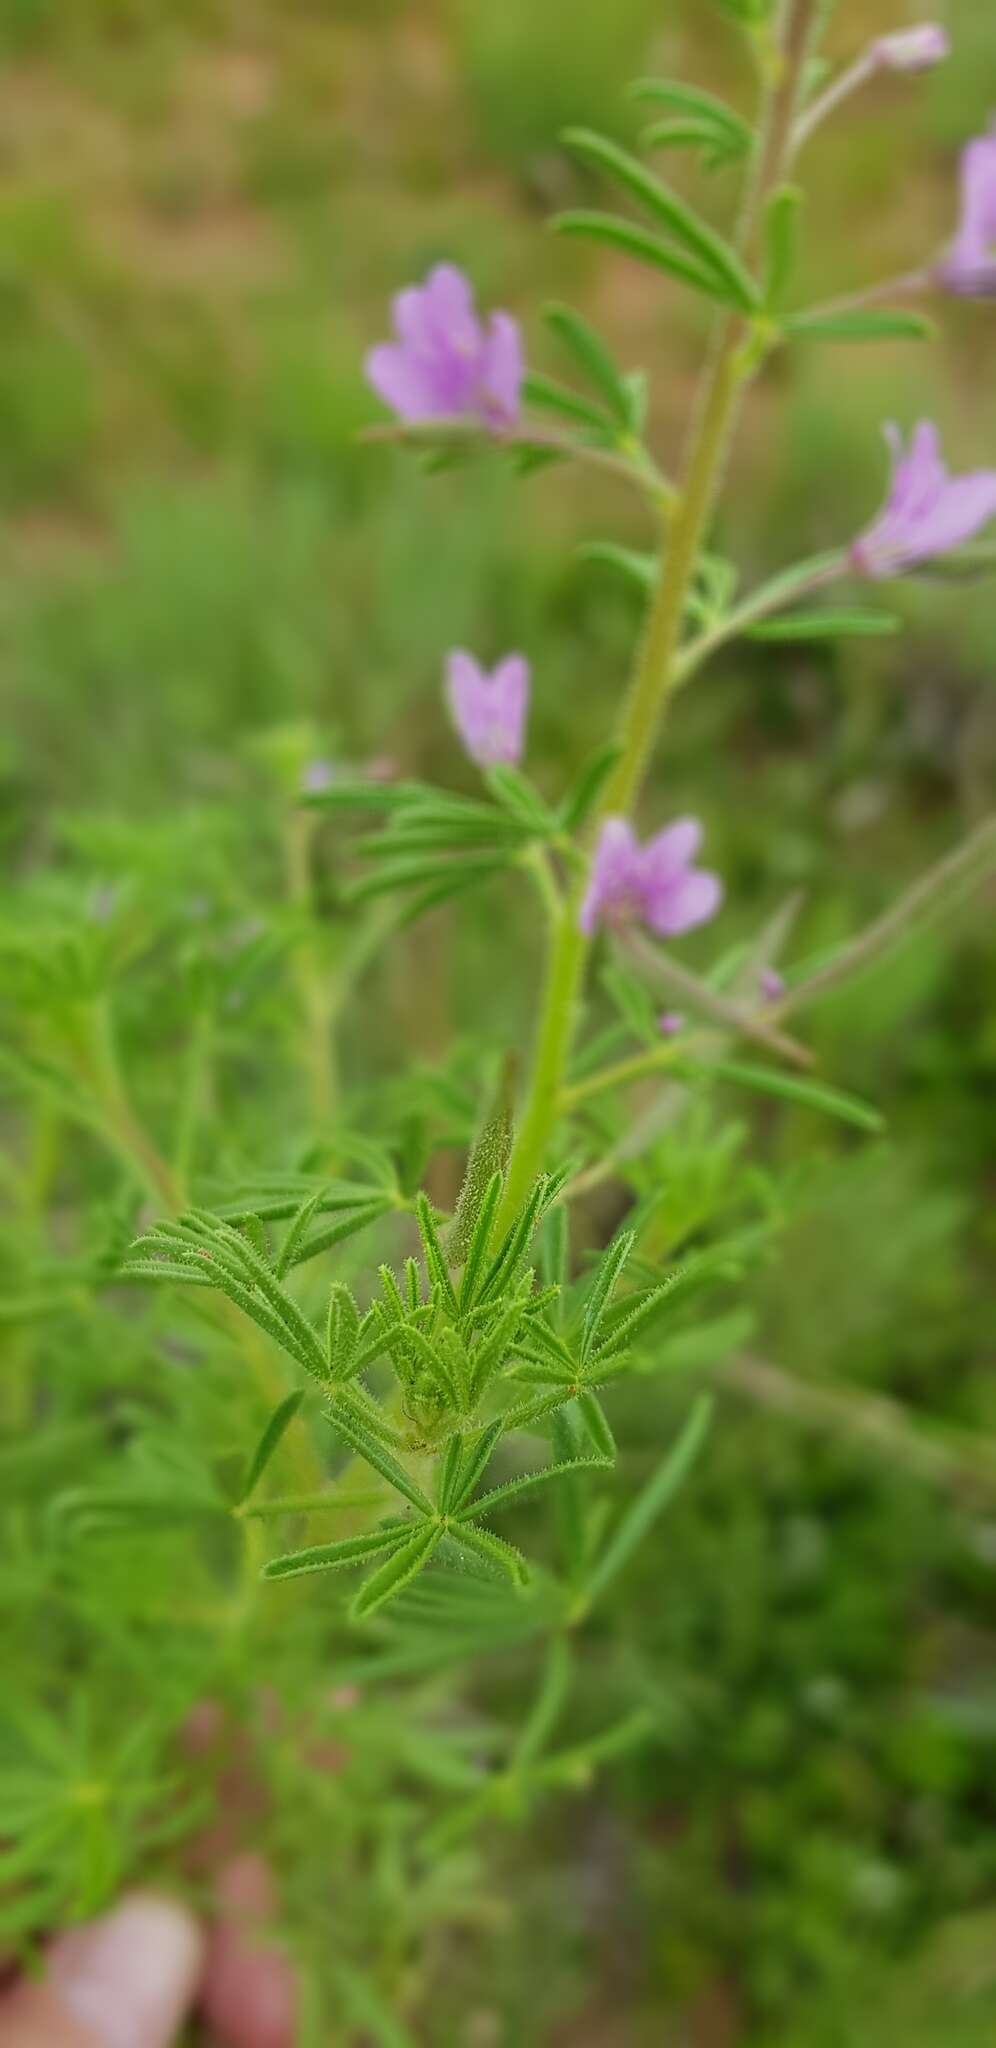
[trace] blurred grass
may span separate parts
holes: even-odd
[[[603,533],[640,541],[629,500],[553,471],[518,487],[487,460],[435,479],[355,440],[375,408],[359,373],[362,349],[385,329],[389,293],[445,252],[471,269],[483,298],[533,314],[551,292],[588,306],[629,364],[655,368],[654,427],[666,449],[680,440],[702,331],[679,294],[549,239],[543,212],[578,189],[555,143],[567,118],[625,130],[624,78],[655,64],[742,94],[746,71],[716,18],[698,6],[623,0],[583,14],[565,4],[288,0],[0,0],[0,461],[4,843],[16,869],[66,857],[66,811],[156,817],[254,791],[253,736],[307,718],[329,749],[463,774],[438,702],[441,655],[460,640],[487,656],[523,644],[537,674],[532,756],[551,790],[606,724],[636,624],[624,592],[571,554],[574,542]],[[495,1993],[515,2040],[575,2000],[573,2043],[627,2044],[674,2039],[788,2048],[992,2039],[991,1927],[992,1525],[968,1503],[937,1502],[917,1484],[740,1408],[670,1530],[683,1582],[662,1609],[658,1556],[631,1587],[641,1648],[616,1646],[605,1680],[624,1694],[628,1657],[652,1667],[676,1762],[665,1789],[630,1771],[618,1815],[592,1816],[594,1871],[623,1860],[618,1897],[638,1919],[639,1970],[619,1960],[634,1930],[614,1925],[594,1955],[557,1918],[559,1842],[537,1843],[529,1906],[497,1946]],[[996,1427],[986,1371],[986,1099],[995,1065],[993,964],[968,917],[818,1014],[813,1037],[830,1073],[885,1104],[891,1136],[861,1156],[801,1116],[780,1119],[774,1143],[789,1181],[803,1155],[813,1180],[781,1259],[756,1290],[757,1341],[789,1369],[888,1392],[965,1426]],[[730,931],[746,930],[790,888],[806,891],[802,949],[830,945],[964,831],[986,802],[994,745],[991,589],[904,589],[905,637],[865,648],[737,650],[682,702],[646,816],[694,805],[731,885]],[[749,578],[852,533],[884,487],[880,420],[936,414],[956,463],[995,459],[991,307],[944,308],[937,350],[811,351],[775,361],[747,422],[721,532]],[[956,151],[993,102],[996,31],[990,0],[954,0],[954,60],[922,82],[881,81],[808,156],[806,291],[826,295],[911,266],[950,231]],[[457,937],[438,975],[411,975],[397,1006],[427,1056],[488,1009],[496,1044],[528,1027],[521,985],[493,986],[493,928]],[[880,1],[841,7],[833,37],[843,54],[897,15]],[[365,1080],[381,1041],[360,1018],[346,1040],[351,1074]]]

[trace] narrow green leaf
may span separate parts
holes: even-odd
[[[262,1568],[260,1576],[267,1580],[282,1579],[347,1566],[361,1562],[383,1550],[395,1551],[406,1542],[411,1525],[400,1520],[385,1524],[375,1530],[329,1543],[281,1555],[267,1562]]]
[[[632,402],[623,376],[616,365],[610,351],[591,325],[569,306],[558,302],[550,302],[543,310],[544,321],[573,357],[583,373],[605,401],[620,426],[628,430],[632,423]]]
[[[486,1426],[471,1449],[466,1452],[457,1490],[450,1504],[450,1512],[454,1513],[463,1505],[480,1481],[489,1463],[496,1445],[503,1433],[504,1419],[497,1419]]]
[[[601,409],[566,387],[542,373],[531,371],[523,378],[522,392],[526,401],[533,406],[553,413],[577,424],[596,431],[602,436],[611,438],[613,431],[612,422]]]
[[[936,332],[934,322],[922,315],[902,310],[866,308],[849,310],[792,314],[783,324],[784,332],[794,340],[860,342],[884,340],[931,340]]]
[[[609,139],[587,129],[571,128],[561,138],[570,149],[618,183],[713,276],[731,302],[750,312],[760,304],[758,289],[731,247],[677,196],[636,159]]]
[[[655,555],[640,553],[609,542],[586,542],[577,550],[583,560],[612,568],[642,595],[649,595],[655,586],[659,573],[659,561]]]
[[[560,1204],[548,1212],[543,1222],[540,1243],[540,1260],[542,1276],[548,1286],[555,1290],[554,1301],[556,1319],[562,1319],[564,1296],[569,1276],[570,1252],[570,1221],[568,1205]]]
[[[325,1378],[325,1358],[316,1331],[303,1312],[282,1286],[264,1257],[244,1239],[241,1233],[227,1225],[221,1225],[217,1233],[216,1243],[242,1262],[246,1273],[290,1335],[296,1339],[309,1359],[309,1369],[321,1378]]]
[[[446,853],[437,857],[416,856],[381,866],[343,886],[344,901],[356,903],[398,890],[419,889],[434,902],[440,902],[448,896],[478,885],[504,871],[507,863],[503,857],[469,858]]]
[[[327,1354],[330,1374],[338,1379],[348,1377],[357,1353],[360,1329],[360,1317],[356,1303],[348,1286],[338,1281],[333,1283],[330,1291],[327,1321]]]
[[[355,1621],[370,1615],[399,1594],[428,1564],[443,1535],[442,1524],[434,1522],[428,1527],[418,1530],[404,1546],[393,1554],[361,1587],[351,1604],[350,1614]]]
[[[185,1262],[184,1252],[178,1244],[169,1248],[177,1255],[172,1261],[139,1260],[126,1266],[121,1273],[124,1278],[166,1278],[214,1288],[223,1293],[282,1349],[314,1377],[324,1378],[324,1366],[320,1371],[312,1352],[289,1332],[285,1323],[241,1281],[234,1279],[226,1265],[213,1258],[206,1247],[199,1257],[191,1250],[189,1268]]]
[[[516,1366],[512,1375],[516,1386],[521,1384],[564,1388],[569,1391],[577,1382],[577,1370],[571,1371],[558,1362],[532,1363]]]
[[[416,1198],[415,1213],[422,1241],[427,1270],[430,1280],[439,1289],[451,1315],[455,1318],[458,1313],[458,1304],[431,1206],[424,1192],[420,1191]]]
[[[510,1481],[482,1496],[460,1511],[458,1519],[463,1522],[492,1511],[513,1498],[571,1474],[586,1470],[609,1470],[612,1461],[600,1456],[572,1460],[550,1464],[539,1471],[527,1474]]]
[[[766,254],[764,288],[764,307],[770,313],[780,313],[797,263],[799,215],[803,195],[799,187],[784,184],[776,189],[768,201],[765,213],[765,238]]]
[[[393,1198],[380,1195],[333,1223],[322,1226],[295,1248],[290,1264],[294,1267],[306,1263],[332,1247],[347,1240],[381,1218],[395,1206]]]
[[[488,1258],[494,1223],[503,1188],[503,1174],[497,1170],[492,1176],[483,1195],[470,1238],[460,1284],[459,1299],[460,1310],[464,1311],[474,1303],[477,1282]]]
[[[452,1505],[454,1498],[460,1491],[459,1483],[463,1457],[463,1444],[459,1434],[454,1434],[448,1441],[439,1475],[436,1496],[440,1514],[446,1514]]]
[[[522,1769],[531,1767],[546,1746],[548,1739],[561,1717],[570,1688],[572,1673],[572,1663],[569,1642],[563,1632],[552,1636],[547,1652],[544,1671],[536,1698],[515,1744],[511,1761],[514,1768]]]
[[[618,1279],[634,1245],[634,1233],[628,1231],[620,1234],[606,1250],[598,1265],[593,1282],[586,1299],[581,1326],[580,1363],[586,1365],[596,1343],[603,1315],[608,1305]]]
[[[376,1438],[353,1408],[347,1408],[345,1392],[337,1391],[331,1405],[329,1418],[332,1426],[359,1455],[422,1514],[431,1516],[433,1509],[431,1501],[384,1444]]]
[[[414,800],[433,794],[426,786],[411,782],[376,782],[371,780],[333,781],[328,789],[301,797],[304,808],[340,811],[363,810],[391,810],[400,808]]]
[[[631,1310],[612,1322],[607,1334],[608,1318],[603,1319],[603,1337],[597,1348],[593,1362],[596,1369],[598,1364],[627,1350],[641,1330],[654,1318],[674,1287],[678,1276],[670,1276],[666,1281],[639,1296]],[[625,1310],[626,1300],[625,1296],[615,1307]]]
[[[217,1288],[217,1280],[209,1273],[197,1269],[194,1265],[152,1257],[146,1259],[130,1257],[120,1268],[119,1277],[122,1281],[146,1280],[169,1281],[185,1285],[190,1284],[210,1288]]]
[[[589,1578],[586,1590],[587,1602],[593,1605],[623,1568],[649,1531],[657,1517],[675,1494],[699,1452],[710,1422],[714,1404],[710,1396],[703,1396],[696,1402],[676,1443],[621,1519]]]
[[[498,801],[521,828],[533,836],[548,837],[555,830],[556,820],[528,779],[510,764],[500,764],[486,770],[486,782]]]
[[[281,1182],[260,1182],[257,1199],[220,1203],[214,1213],[218,1220],[234,1224],[244,1223],[251,1213],[264,1221],[278,1221],[293,1217],[310,1189],[296,1176],[294,1181],[286,1183],[287,1192],[280,1192]],[[351,1209],[372,1199],[385,1190],[366,1182],[338,1180],[328,1183],[320,1192],[316,1212],[323,1215]]]
[[[897,617],[884,612],[842,608],[833,610],[802,611],[759,622],[745,628],[745,637],[752,640],[772,643],[883,636],[894,634],[900,629],[902,621]]]
[[[673,276],[723,304],[740,303],[739,298],[733,299],[728,289],[712,269],[627,219],[595,210],[574,208],[552,218],[551,227],[555,233],[593,241],[618,250]]]
[[[472,1146],[448,1238],[448,1254],[454,1265],[466,1262],[485,1199],[489,1197],[492,1178],[495,1173],[504,1174],[511,1153],[517,1056],[509,1052],[503,1059],[494,1095],[480,1130]],[[466,1306],[471,1298],[465,1274],[460,1297],[461,1307]]]
[[[744,154],[752,147],[753,137],[749,124],[722,100],[711,93],[680,81],[645,77],[635,80],[628,89],[631,97],[640,101],[658,104],[697,117],[724,138],[731,153]]]
[[[405,1378],[413,1356],[423,1373],[427,1374],[441,1399],[449,1407],[460,1410],[464,1405],[461,1386],[454,1374],[453,1365],[443,1346],[444,1330],[439,1330],[431,1342],[412,1319],[408,1319],[401,1328],[397,1338],[389,1341],[387,1345],[400,1376]]]
[[[528,1582],[530,1575],[528,1563],[518,1548],[489,1530],[480,1530],[466,1522],[451,1523],[447,1533],[457,1544],[497,1566],[520,1588]]]
[[[292,1220],[274,1263],[274,1270],[278,1279],[282,1279],[294,1261],[294,1254],[301,1241],[310,1222],[321,1202],[322,1191],[318,1190],[302,1202]]]
[[[507,1410],[503,1418],[507,1431],[532,1428],[536,1421],[553,1414],[574,1396],[576,1382],[572,1380],[558,1385],[548,1394],[540,1396]]]
[[[338,1955],[330,1959],[339,2005],[351,2030],[360,2030],[374,2048],[417,2048],[414,2035],[390,2008],[380,1987],[367,1975]]]
[[[589,1388],[584,1388],[577,1396],[578,1407],[593,1447],[598,1455],[608,1461],[614,1460],[616,1453],[615,1439],[603,1409],[595,1393]]]
[[[731,153],[725,137],[719,129],[709,121],[693,116],[672,116],[649,125],[640,132],[640,147],[645,150],[685,147],[699,148],[714,162],[728,158]]]
[[[288,1395],[275,1409],[267,1422],[249,1466],[240,1498],[240,1503],[249,1499],[290,1424],[300,1408],[304,1395],[304,1389],[299,1389]]]
[[[655,1720],[647,1709],[638,1709],[609,1730],[570,1750],[563,1751],[536,1766],[536,1775],[542,1783],[580,1789],[590,1784],[596,1766],[624,1753],[653,1736]]]
[[[695,1064],[694,1073],[728,1081],[791,1101],[826,1114],[875,1134],[885,1129],[885,1120],[881,1113],[858,1098],[815,1081],[771,1067],[764,1067],[743,1061],[722,1059]]]
[[[519,1214],[509,1229],[486,1275],[480,1291],[482,1299],[494,1293],[499,1284],[510,1285],[521,1261],[528,1249],[532,1234],[544,1206],[549,1178],[541,1175],[534,1184]]]
[[[620,749],[616,743],[610,743],[596,752],[586,765],[573,789],[563,801],[559,821],[561,829],[567,833],[575,833],[585,823],[605,786],[619,757]],[[581,553],[590,553],[589,549]]]

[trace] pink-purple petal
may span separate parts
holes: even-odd
[[[647,923],[661,936],[677,936],[706,922],[715,914],[722,900],[723,888],[718,875],[706,870],[689,869],[653,898],[647,905]]]
[[[644,871],[649,887],[664,882],[687,867],[698,851],[702,838],[702,827],[699,821],[691,817],[680,819],[648,840],[643,848],[643,863]]]
[[[523,370],[520,327],[508,313],[492,313],[486,328],[478,318],[469,281],[453,264],[436,264],[423,284],[400,291],[391,303],[396,340],[373,349],[365,360],[366,375],[379,397],[406,422],[466,417],[497,433],[515,425],[518,418]]]
[[[710,917],[721,901],[722,889],[718,877],[690,866],[701,839],[701,828],[696,819],[680,819],[641,847],[626,819],[612,818],[605,822],[593,856],[587,892],[580,913],[581,929],[591,935],[603,921],[619,924],[638,919],[662,936],[675,936]]]
[[[905,568],[944,553],[970,538],[996,514],[996,471],[976,471],[962,477],[951,477],[942,461],[936,428],[930,422],[919,422],[905,452],[897,428],[885,428],[893,460],[893,474],[888,497],[879,515],[851,547],[852,564],[861,573],[875,579],[896,575]]]
[[[937,281],[949,291],[960,296],[987,298],[996,296],[996,133],[995,129],[970,142],[962,152],[960,171],[960,214],[956,234],[946,257],[936,271]]]
[[[530,683],[529,665],[521,655],[507,656],[489,676],[469,653],[459,648],[448,654],[446,672],[446,695],[451,715],[468,756],[480,767],[517,764],[522,756]]]
[[[514,425],[519,417],[524,367],[520,327],[513,317],[501,311],[491,314],[484,347],[482,373],[482,385],[485,402],[491,406],[497,421],[506,426]]]
[[[433,393],[422,365],[399,345],[379,344],[368,351],[364,363],[365,375],[372,388],[401,419],[413,423],[432,417],[434,413]]]

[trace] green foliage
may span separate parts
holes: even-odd
[[[0,914],[2,1706],[0,1710],[0,1934],[25,1950],[134,1883],[183,1884],[217,1813],[219,1764],[239,1763],[306,1993],[305,2034],[398,2044],[727,2037],[766,2048],[990,2038],[992,1399],[979,1348],[992,1243],[985,1207],[993,986],[965,892],[798,1020],[814,1065],[790,1066],[698,1000],[757,1010],[758,975],[785,962],[790,1001],[976,812],[988,635],[985,544],[926,567],[895,602],[911,635],[903,657],[893,614],[823,594],[877,484],[872,428],[882,412],[935,409],[945,360],[973,390],[970,325],[901,397],[875,349],[841,359],[797,341],[918,338],[920,317],[872,308],[785,310],[851,287],[856,225],[880,191],[884,234],[913,253],[906,176],[932,177],[920,125],[855,114],[813,200],[810,255],[792,187],[774,196],[753,275],[713,220],[733,220],[754,134],[727,101],[726,42],[692,9],[682,32],[707,88],[651,79],[637,89],[676,192],[633,155],[619,85],[661,22],[637,0],[578,25],[569,7],[445,10],[413,40],[405,8],[260,8],[251,54],[224,7],[7,4],[0,36],[33,61],[11,73],[0,389],[6,451],[4,842],[11,879]],[[644,438],[681,440],[694,324],[718,305],[734,312],[768,382],[719,533],[700,555],[682,619],[682,683],[710,645],[716,666],[669,714],[666,773],[646,788],[640,830],[694,809],[728,888],[723,925],[663,953],[700,971],[679,995],[602,938],[546,1168],[518,1215],[500,1217],[517,1089],[540,987],[540,925],[578,889],[620,747],[607,734],[637,621],[658,574],[644,517],[673,503]],[[361,343],[382,330],[381,296],[456,249],[487,304],[545,302],[554,376],[530,375],[526,459],[575,456],[514,498],[508,464],[464,437],[440,478],[362,446]],[[467,795],[436,702],[443,649],[527,647],[535,675],[528,772],[494,771]],[[529,211],[572,196],[552,143],[563,122],[587,123],[580,153],[646,220],[577,212],[530,257]],[[978,41],[940,76],[944,179],[985,71]],[[653,276],[691,283],[701,304],[660,331]],[[187,1730],[208,1702],[223,1720],[216,1752],[192,1757]],[[767,9],[727,0],[764,67]],[[331,789],[302,806],[296,796],[313,762],[332,763]],[[616,251],[651,266],[629,297]],[[677,1041],[660,1039],[664,1001],[686,1016]],[[520,175],[491,179],[489,147]]]

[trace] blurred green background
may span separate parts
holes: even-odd
[[[646,544],[639,511],[611,485],[555,468],[520,484],[487,459],[438,478],[356,436],[378,412],[361,379],[362,351],[386,331],[388,296],[445,254],[468,268],[484,302],[514,308],[534,338],[545,297],[570,297],[600,322],[625,366],[652,370],[654,431],[665,458],[679,440],[704,336],[697,304],[629,267],[555,242],[544,216],[579,190],[555,138],[568,118],[628,133],[624,80],[648,68],[696,78],[744,102],[750,74],[735,37],[701,0],[0,0],[0,655],[2,836],[14,882],[89,845],[108,880],[134,857],[97,818],[190,821],[192,872],[202,810],[253,800],[262,732],[306,721],[322,754],[391,757],[404,771],[465,776],[440,706],[441,656],[460,641],[486,659],[522,646],[535,668],[530,764],[552,792],[607,727],[636,624],[626,592],[576,551],[596,536]],[[935,1487],[888,1452],[774,1413],[733,1383],[709,1458],[628,1589],[632,1656],[658,1675],[663,1746],[578,1819],[496,1850],[488,1984],[457,1983],[457,2008],[481,2027],[437,2037],[476,2048],[505,2039],[576,2047],[866,2048],[894,2040],[975,2048],[996,2038],[995,1657],[996,1493],[963,1476]],[[994,1431],[990,1108],[996,1068],[993,960],[977,910],[818,1015],[814,1041],[833,1078],[883,1103],[889,1136],[857,1145],[804,1121],[759,1126],[787,1177],[805,1154],[805,1193],[777,1264],[755,1285],[745,1335],[786,1373],[903,1402],[911,1416],[981,1442]],[[645,819],[697,809],[743,930],[800,888],[806,950],[837,941],[970,828],[990,802],[995,727],[992,588],[902,587],[903,637],[859,646],[738,650],[705,672],[674,718]],[[955,466],[996,462],[996,311],[950,304],[935,348],[813,349],[778,356],[752,401],[720,533],[748,581],[858,530],[884,489],[881,420],[936,416]],[[921,262],[952,230],[958,148],[996,105],[996,24],[990,0],[953,0],[953,60],[925,80],[881,80],[808,153],[803,295],[826,297]],[[495,1045],[528,1029],[533,937],[512,908],[507,976],[494,977],[492,927],[450,943],[401,940],[394,1003],[345,1024],[346,1079],[366,1082],[408,1044],[430,1062],[484,1014]],[[841,0],[829,44],[843,55],[906,17],[880,0]]]

